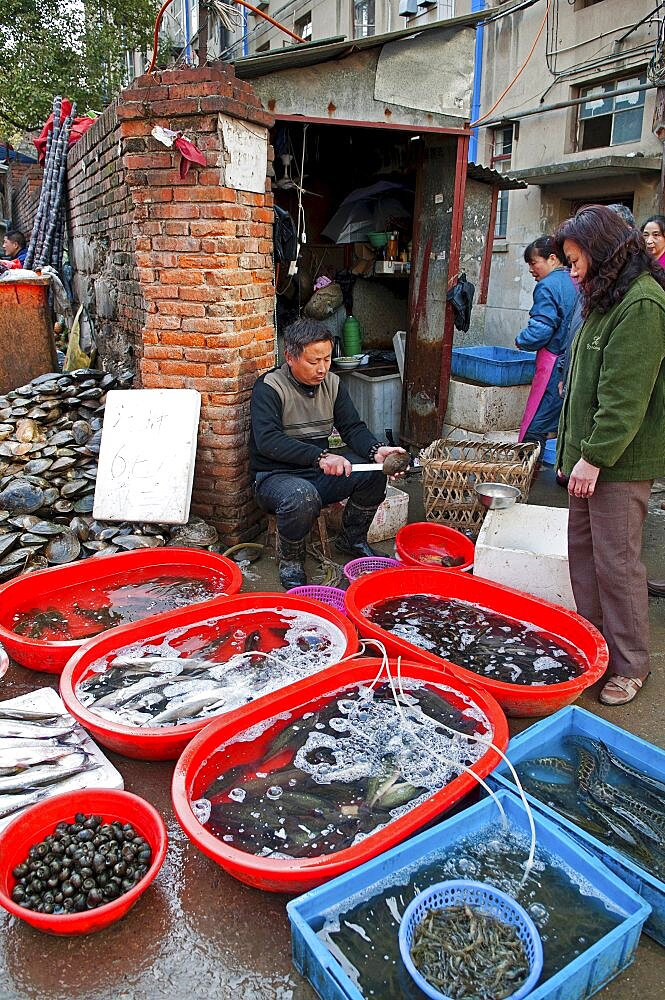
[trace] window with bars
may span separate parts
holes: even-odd
[[[628,78],[616,79],[580,89],[579,96],[588,99],[578,107],[577,149],[581,151],[637,141],[641,139],[642,131],[645,91],[636,91],[615,97],[605,96],[617,90],[624,90],[632,85],[637,87],[646,83],[645,74]]]
[[[359,38],[373,36],[375,33],[375,0],[355,0],[354,5],[354,37]]]
[[[507,173],[510,168],[514,138],[513,125],[509,124],[493,129],[492,138],[492,153],[490,162],[491,167],[501,173]],[[509,192],[505,190],[499,190],[498,195],[494,239],[505,239],[507,234],[507,227]]]

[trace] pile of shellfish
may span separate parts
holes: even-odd
[[[83,369],[65,373],[48,373],[0,397],[0,581],[22,573],[71,562],[77,559],[137,548],[180,545],[218,550],[216,528],[193,516],[185,526],[103,522],[93,519],[92,512],[106,394],[109,389],[131,388],[132,374],[118,376],[101,371]]]

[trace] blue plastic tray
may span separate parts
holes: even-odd
[[[495,802],[488,797],[471,807],[345,874],[289,902],[287,908],[292,930],[293,962],[298,971],[309,980],[323,1000],[367,1000],[315,932],[323,926],[326,913],[359,892],[366,895],[383,890],[387,885],[404,883],[401,870],[417,865],[421,859],[430,861],[436,853],[499,819],[500,815]],[[539,813],[534,813],[538,844],[577,872],[607,898],[625,917],[618,925],[564,968],[541,984],[529,996],[531,1000],[583,1000],[591,996],[633,962],[643,924],[650,911],[650,906],[555,824]],[[512,826],[528,836],[528,822],[521,800],[511,792],[502,790],[497,793]]]
[[[641,739],[577,706],[568,706],[551,716],[536,723],[523,733],[510,740],[507,756],[514,765],[528,758],[557,752],[563,738],[570,735],[582,735],[603,741],[629,763],[648,774],[662,780],[665,773],[665,751]],[[618,850],[612,845],[602,842],[532,795],[527,795],[529,802],[573,836],[576,841],[596,855],[629,886],[650,904],[652,912],[645,925],[644,931],[665,947],[665,884]],[[502,764],[487,779],[491,787],[514,789],[514,783],[510,780],[506,766]]]
[[[522,351],[515,348],[483,346],[452,349],[451,373],[455,377],[470,380],[488,385],[503,386],[531,383],[535,373],[535,352]]]

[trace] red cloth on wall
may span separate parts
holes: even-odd
[[[43,166],[45,162],[46,150],[48,134],[52,131],[53,123],[53,112],[47,120],[38,138],[34,140],[34,144],[37,150],[38,156],[38,163]],[[73,145],[87,130],[91,126],[95,119],[84,116],[79,116],[74,119],[70,133],[68,145]],[[61,121],[68,116],[72,109],[72,102],[64,97],[61,104]]]

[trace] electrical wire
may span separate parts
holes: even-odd
[[[547,23],[548,16],[552,5],[553,0],[547,0],[547,5],[545,13],[533,43],[529,52],[516,74],[489,110],[483,115],[475,121],[470,123],[469,128],[473,128],[490,116],[512,87],[525,69],[533,54],[542,33]]]

